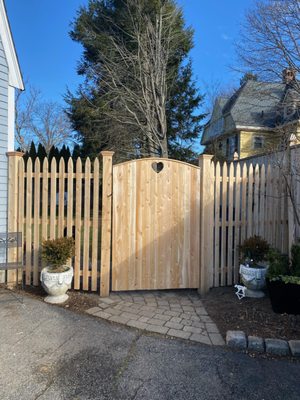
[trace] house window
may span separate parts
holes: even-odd
[[[229,156],[232,157],[237,150],[238,146],[238,137],[239,136],[235,135],[231,137],[230,136],[229,145]]]
[[[257,136],[255,136],[253,142],[253,148],[256,149],[262,149],[263,147],[263,137]]]
[[[226,146],[226,154],[227,158],[232,158],[234,154],[237,150],[238,144],[238,137],[237,135],[233,135],[228,138],[227,137]]]

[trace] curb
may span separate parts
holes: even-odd
[[[252,351],[259,353],[266,353],[271,355],[300,357],[300,340],[293,340],[287,341],[279,339],[275,339],[267,338],[266,339],[254,336],[248,336],[242,331],[227,331],[226,336],[226,345],[232,348],[243,350],[247,350]]]

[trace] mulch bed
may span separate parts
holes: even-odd
[[[270,301],[268,297],[257,299],[246,298],[238,300],[233,287],[219,288],[211,289],[209,293],[203,298],[203,302],[209,315],[217,325],[221,333],[225,338],[227,330],[242,330],[248,335],[252,335],[267,338],[274,338],[287,340],[296,339],[300,340],[300,315],[296,315],[278,314],[274,313],[271,307]]]
[[[56,306],[69,309],[76,312],[82,313],[89,309],[98,305],[99,303],[99,294],[95,293],[91,293],[69,290],[68,292],[69,298],[67,302],[62,304],[57,304]],[[45,291],[43,290],[41,286],[37,287],[28,286],[25,288],[25,292],[32,297],[36,298],[42,301],[46,295]]]
[[[242,330],[248,335],[252,335],[267,338],[275,338],[287,340],[296,339],[300,340],[300,315],[275,314],[272,310],[268,296],[261,299],[254,299],[246,298],[238,300],[233,287],[213,288],[209,293],[202,299],[208,313],[217,326],[225,339],[227,330]],[[99,294],[68,290],[69,298],[68,302],[58,306],[80,313],[84,312],[88,309],[97,306],[99,302]],[[46,295],[41,287],[26,287],[26,293],[38,299],[42,300]]]

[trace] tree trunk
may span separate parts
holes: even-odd
[[[164,138],[161,142],[161,157],[164,158],[168,158],[168,147],[166,134]]]

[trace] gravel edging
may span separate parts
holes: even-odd
[[[242,331],[231,331],[226,332],[226,343],[229,347],[242,350],[246,350],[253,351],[259,353],[267,353],[271,355],[300,357],[300,340],[293,340],[287,341],[280,339],[276,339],[264,338],[253,336],[248,336]]]

